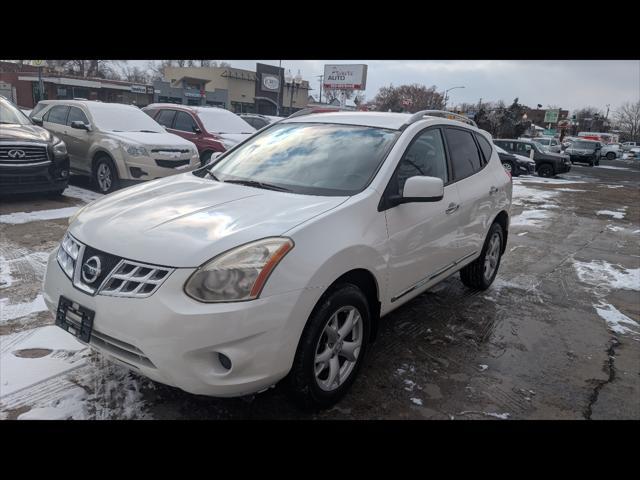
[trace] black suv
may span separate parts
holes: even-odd
[[[49,192],[55,195],[61,194],[67,186],[69,177],[69,158],[65,143],[60,139],[43,128],[34,124],[24,113],[4,97],[0,97],[0,195],[23,192]]]
[[[494,143],[510,153],[526,156],[529,157],[533,149],[533,159],[536,164],[536,170],[539,176],[544,177],[552,177],[558,174],[571,171],[571,162],[568,155],[555,153],[547,151],[538,143],[531,140],[499,139],[495,139]]]
[[[599,165],[600,161],[600,151],[602,147],[600,142],[589,140],[577,140],[572,142],[570,146],[565,149],[564,153],[570,157],[571,163],[586,163],[590,166]]]

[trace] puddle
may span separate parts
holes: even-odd
[[[11,353],[16,356],[22,358],[41,358],[46,356],[52,353],[52,350],[48,349],[38,348],[31,348],[27,349],[18,350]]]

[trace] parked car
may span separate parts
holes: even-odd
[[[462,283],[474,289],[487,289],[495,279],[507,242],[512,185],[488,133],[466,123],[420,113],[343,112],[299,114],[267,127],[200,170],[140,185],[97,200],[74,215],[60,245],[50,256],[44,282],[44,298],[58,325],[115,361],[153,379],[196,394],[231,397],[263,391],[283,379],[289,391],[304,404],[325,407],[337,402],[353,383],[378,329],[379,319],[459,270]]]
[[[273,120],[265,115],[253,114],[240,114],[239,116],[257,130],[258,130],[273,122]]]
[[[640,147],[632,147],[627,153],[626,151],[627,157],[634,158],[639,158],[640,156]]]
[[[255,132],[255,128],[237,115],[225,109],[216,107],[204,107],[169,104],[152,104],[142,109],[146,113],[166,128],[170,132],[180,136],[194,143],[198,148],[202,165],[208,163],[213,153],[225,151],[246,139]]]
[[[561,152],[561,145],[558,140],[552,137],[538,137],[533,140],[542,145],[548,151],[557,153]]]
[[[569,172],[571,168],[571,163],[568,155],[549,152],[536,142],[531,140],[499,139],[495,139],[494,143],[510,153],[520,155],[531,158],[531,153],[533,150],[533,159],[536,164],[536,171],[540,177],[552,177],[558,174]]]
[[[590,166],[599,165],[601,156],[600,151],[602,147],[600,142],[588,140],[578,140],[570,144],[572,145],[565,150],[565,154],[569,155],[571,163],[586,163]]]
[[[24,115],[28,117],[30,114],[32,110],[31,109],[27,109],[21,108],[20,109]]]
[[[496,149],[503,166],[507,172],[516,177],[522,174],[535,174],[535,161],[531,160],[530,158],[519,155],[509,153],[500,147],[496,145]]]
[[[69,177],[69,158],[66,146],[62,139],[41,127],[36,125],[13,104],[3,96],[0,100],[0,194],[10,194],[24,192],[48,192],[54,195],[61,195],[67,186]]]
[[[640,142],[634,142],[628,141],[630,142],[626,142],[622,143],[622,148],[625,152],[637,147],[640,147]]]
[[[621,144],[617,143],[613,143],[609,144],[603,145],[600,151],[600,157],[605,157],[609,160],[613,160],[622,156]]]
[[[163,177],[200,166],[198,151],[194,144],[176,135],[166,132],[164,128],[136,107],[121,104],[71,100],[44,100],[45,107],[39,110],[31,119],[64,140],[68,147],[72,172],[92,177],[96,186],[101,193],[109,193],[124,185]]]

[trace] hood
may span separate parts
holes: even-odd
[[[166,132],[155,133],[141,132],[113,132],[109,132],[112,136],[126,142],[138,144],[151,147],[192,147],[193,143],[177,135]]]
[[[228,145],[229,147],[234,146],[239,143],[243,141],[254,133],[221,133],[215,134],[223,139],[224,143]]]
[[[281,235],[295,226],[344,202],[349,197],[323,197],[280,192],[215,181],[207,177],[201,178],[191,173],[187,173],[145,183],[116,192],[94,202],[79,214],[70,227],[70,233],[87,245],[109,253],[133,260],[171,267],[196,267],[228,249],[264,237]]]
[[[44,128],[34,125],[0,124],[0,141],[35,142],[46,142],[48,143],[52,141],[52,134]]]

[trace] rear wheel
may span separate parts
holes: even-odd
[[[613,160],[617,157],[616,156],[615,152],[611,151],[606,154],[606,158],[609,160]]]
[[[538,171],[538,175],[541,177],[549,178],[554,176],[554,171],[552,166],[548,164],[544,164],[539,167]]]
[[[501,226],[495,222],[490,229],[479,257],[471,263],[460,270],[460,276],[461,280],[466,287],[482,290],[486,290],[493,282],[497,274],[499,267],[502,254],[502,247],[504,240],[504,233]]]
[[[367,299],[360,289],[352,284],[343,284],[338,286],[322,298],[312,313],[302,335],[291,371],[285,381],[289,392],[304,408],[327,408],[339,401],[346,393],[354,381],[362,364],[367,348],[370,329],[370,312]]]
[[[518,175],[517,170],[514,165],[513,163],[506,161],[502,163],[503,167],[507,172],[513,176],[517,176]]]

